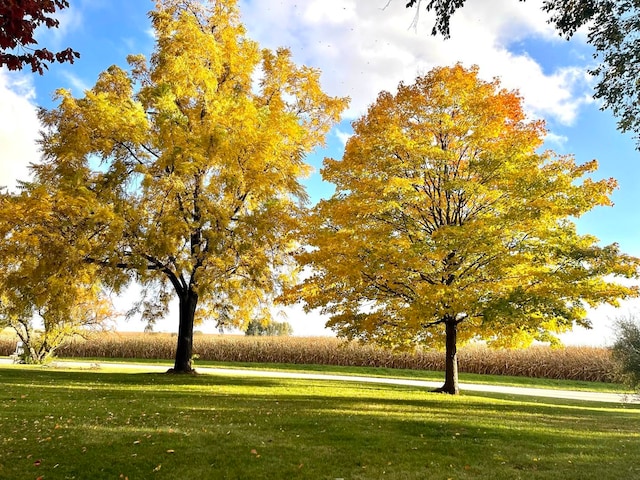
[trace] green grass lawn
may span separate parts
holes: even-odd
[[[496,394],[468,394],[456,397],[429,393],[419,388],[326,381],[292,380],[206,375],[188,376],[100,371],[71,371],[30,367],[0,366],[0,479],[14,480],[31,479],[245,479],[594,479],[640,478],[640,405],[613,405],[521,397],[515,399]]]
[[[444,372],[374,367],[357,367],[322,365],[283,364],[267,363],[252,363],[196,361],[194,367],[216,367],[236,369],[251,369],[345,375],[382,377],[387,378],[400,378],[444,382]],[[470,383],[566,390],[587,391],[610,393],[632,393],[623,384],[572,380],[562,380],[499,375],[492,375],[465,373],[460,373],[460,381]],[[127,363],[145,365],[164,365],[169,369],[174,363],[166,360],[83,358],[70,358],[66,359],[56,359],[56,363],[62,363],[66,361],[92,363],[99,363],[103,368],[110,363]]]

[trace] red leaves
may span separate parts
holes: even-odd
[[[43,73],[43,69],[49,68],[46,63],[52,63],[56,61],[60,63],[67,62],[73,63],[75,59],[79,58],[79,54],[70,48],[54,53],[45,48],[41,49],[33,49],[28,46],[38,44],[34,37],[34,32],[38,26],[44,25],[48,28],[58,28],[59,20],[49,16],[59,10],[69,7],[68,0],[24,0],[19,2],[12,1],[0,3],[0,49],[4,51],[0,52],[0,66],[6,65],[9,70],[20,70],[26,65],[30,65],[33,72]],[[7,53],[6,50],[17,50],[18,53]]]

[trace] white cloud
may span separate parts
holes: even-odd
[[[344,147],[349,139],[352,135],[352,133],[346,132],[343,131],[337,128],[335,130],[335,134],[338,138],[342,145]]]
[[[86,90],[91,89],[92,85],[89,85],[86,80],[73,73],[69,69],[65,69],[60,71],[61,76],[65,78],[71,87],[70,89],[75,96],[82,96]]]
[[[410,27],[416,10],[407,10],[403,0],[392,0],[386,9],[387,0],[323,0],[260,2],[244,0],[241,4],[243,18],[251,36],[267,47],[289,46],[297,61],[320,68],[323,72],[323,84],[331,94],[352,97],[351,107],[344,116],[351,119],[362,115],[381,90],[394,91],[400,81],[411,83],[418,74],[425,73],[436,65],[450,65],[460,62],[467,66],[478,64],[482,78],[500,77],[504,87],[518,90],[525,99],[525,107],[532,116],[548,118],[563,124],[571,124],[591,91],[583,66],[568,65],[548,73],[526,53],[514,53],[507,48],[513,42],[532,37],[548,42],[562,42],[552,27],[546,23],[546,14],[540,10],[540,1],[515,2],[511,0],[494,0],[490,2],[471,2],[456,13],[451,24],[452,36],[449,40],[430,36],[434,16],[421,11],[416,31]]]
[[[565,146],[569,139],[566,136],[553,133],[554,132],[547,132],[545,139],[545,144],[554,145],[561,148]]]
[[[27,180],[29,163],[36,162],[39,158],[38,147],[36,143],[40,128],[40,123],[37,117],[37,109],[33,102],[35,98],[35,92],[32,82],[32,77],[28,74],[21,74],[0,69],[0,185],[13,189],[16,185],[16,180]]]
[[[303,15],[304,20],[310,24],[317,24],[321,25],[326,24],[335,25],[348,24],[355,20],[357,21],[356,9],[354,4],[345,2],[342,0],[311,0],[306,3]]]
[[[67,38],[72,32],[82,28],[83,22],[83,17],[78,2],[71,2],[69,7],[56,12],[53,17],[59,21],[58,28],[48,28],[44,26],[39,27],[35,33],[35,38],[41,46],[46,47],[51,50],[56,51],[69,47],[70,46],[65,44]]]

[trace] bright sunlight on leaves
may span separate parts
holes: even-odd
[[[158,44],[149,62],[142,56],[129,56],[130,72],[115,65],[104,71],[83,98],[74,98],[69,91],[59,90],[57,108],[41,111],[40,117],[46,129],[42,139],[43,162],[33,167],[35,188],[44,188],[78,207],[70,218],[41,218],[61,241],[76,246],[78,255],[69,259],[96,266],[103,281],[116,289],[126,283],[121,275],[141,283],[155,302],[140,302],[156,314],[166,311],[172,292],[179,299],[179,333],[174,371],[190,372],[195,318],[212,318],[221,324],[246,325],[254,318],[268,318],[270,304],[281,285],[291,281],[294,268],[290,254],[297,244],[292,234],[307,194],[299,180],[310,171],[304,156],[320,144],[348,102],[322,92],[318,70],[293,64],[289,50],[266,51],[245,35],[236,0],[189,1],[159,0],[150,15]],[[68,226],[83,225],[86,233],[79,239]]]
[[[354,127],[355,134],[349,140],[342,160],[326,159],[322,178],[337,185],[333,197],[318,204],[305,230],[308,247],[298,258],[314,273],[288,295],[293,300],[304,300],[307,309],[320,308],[332,317],[328,324],[342,336],[372,341],[394,348],[410,348],[418,344],[447,345],[447,368],[444,392],[457,393],[456,343],[483,338],[496,345],[526,345],[533,340],[554,341],[553,334],[566,331],[576,324],[587,325],[585,307],[608,303],[616,306],[619,299],[638,295],[637,289],[615,283],[611,276],[635,277],[639,259],[619,253],[617,245],[599,246],[595,237],[577,234],[573,219],[599,205],[610,205],[609,195],[616,185],[613,179],[596,181],[589,177],[597,168],[595,160],[579,166],[572,157],[539,152],[545,133],[543,122],[526,120],[518,94],[501,89],[499,81],[480,81],[477,69],[459,66],[436,68],[410,85],[400,84],[396,95],[384,91]]]

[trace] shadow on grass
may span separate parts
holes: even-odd
[[[40,472],[47,478],[181,478],[412,478],[579,479],[635,478],[633,458],[640,456],[640,441],[636,426],[640,420],[640,410],[623,406],[482,393],[448,397],[414,387],[327,381],[203,375],[198,376],[9,368],[0,370],[0,427],[3,448],[0,452],[0,478],[36,478]]]

